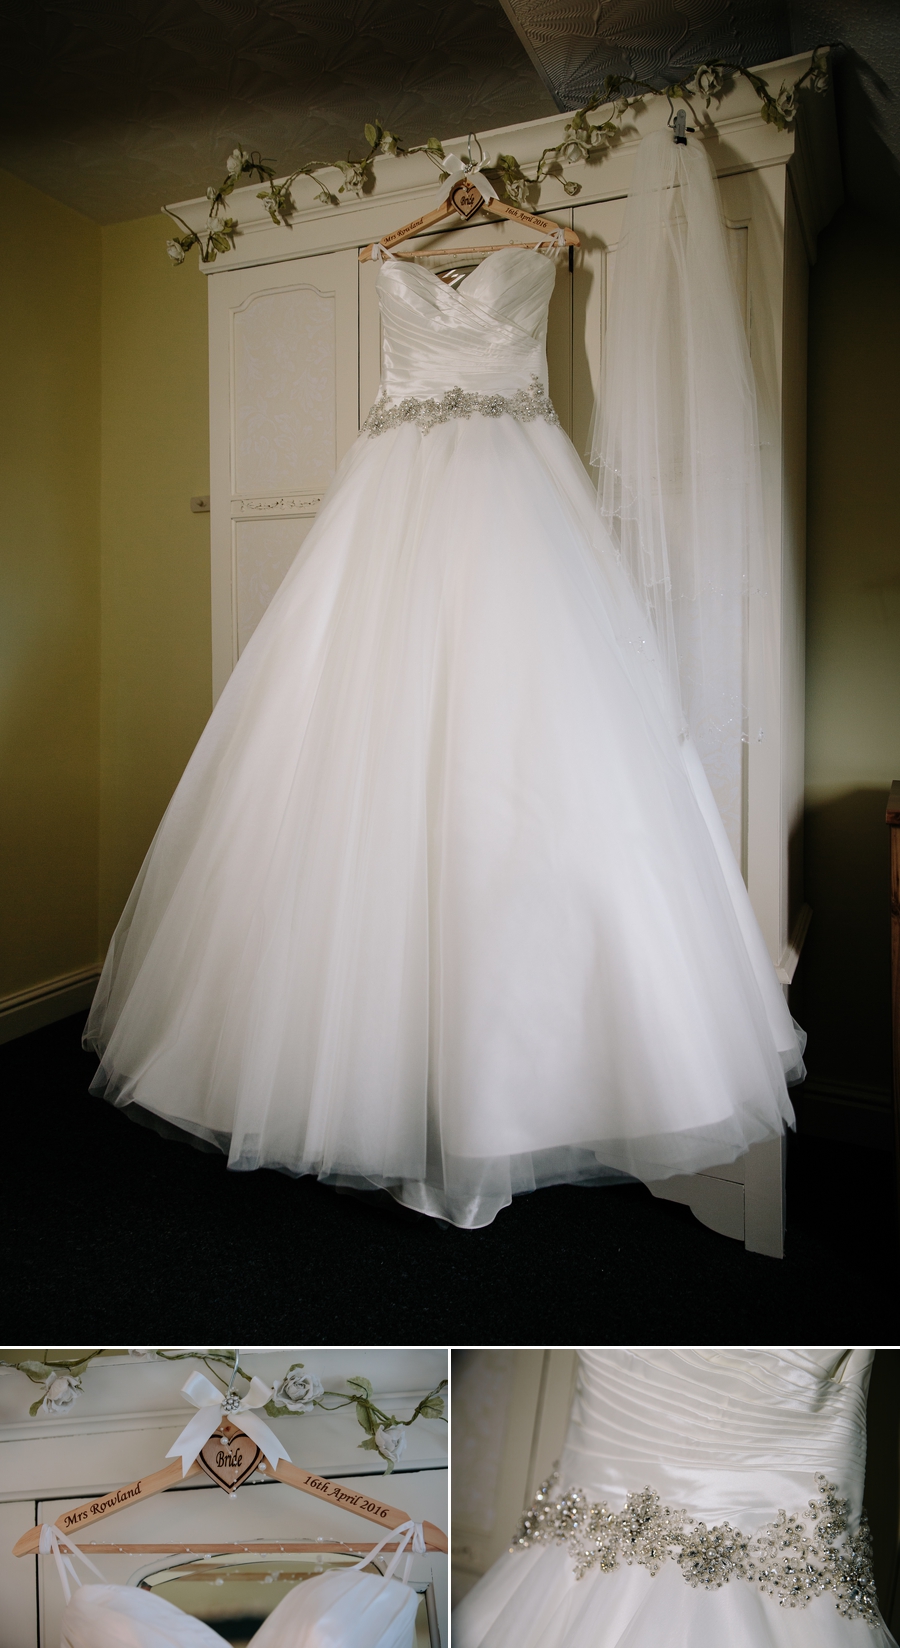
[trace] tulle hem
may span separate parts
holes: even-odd
[[[237,1142],[233,1134],[205,1126],[189,1117],[158,1111],[131,1096],[132,1083],[108,1080],[101,1065],[89,1090],[165,1139],[225,1154],[231,1171],[250,1172],[264,1167],[294,1178],[313,1176],[328,1186],[389,1192],[398,1202],[412,1210],[468,1230],[487,1227],[515,1197],[555,1185],[571,1184],[589,1188],[653,1181],[731,1163],[752,1145],[773,1137],[770,1129],[734,1140],[732,1117],[721,1125],[660,1136],[573,1143],[496,1158],[482,1158],[441,1155],[440,1171],[427,1178],[412,1177],[400,1167],[379,1172],[353,1161],[279,1157],[261,1147],[259,1139],[248,1136]],[[795,1127],[793,1112],[788,1104],[783,1124]]]

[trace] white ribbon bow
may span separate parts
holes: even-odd
[[[396,1539],[397,1548],[383,1577],[385,1582],[393,1577],[402,1555],[406,1552],[406,1559],[402,1578],[404,1583],[408,1580],[412,1556],[426,1554],[426,1548],[423,1524],[410,1519],[387,1532],[382,1540],[353,1567],[359,1569],[365,1567],[383,1550],[386,1545]]]
[[[454,153],[447,153],[441,163],[442,169],[449,174],[440,184],[436,204],[442,203],[447,197],[451,189],[462,179],[472,183],[485,200],[498,198],[496,190],[480,170],[470,163],[464,164]],[[481,165],[486,162],[482,158]]]
[[[373,243],[370,255],[371,261],[381,261],[388,258],[395,258],[394,252],[380,242]]]
[[[71,1598],[71,1592],[68,1576],[69,1574],[77,1587],[81,1582],[70,1558],[62,1549],[63,1546],[86,1564],[102,1583],[104,1577],[90,1560],[57,1525],[43,1523],[40,1528],[39,1554],[53,1553],[67,1604]]]
[[[263,1452],[273,1469],[281,1458],[290,1463],[289,1456],[271,1429],[250,1410],[264,1406],[273,1397],[273,1391],[254,1375],[248,1393],[241,1399],[233,1393],[223,1396],[205,1375],[197,1371],[192,1374],[182,1387],[182,1394],[199,1409],[168,1451],[166,1457],[181,1456],[184,1476],[206,1442],[218,1428],[224,1416],[231,1419]]]

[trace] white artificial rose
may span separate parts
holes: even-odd
[[[289,1371],[276,1386],[274,1394],[275,1402],[288,1408],[293,1412],[310,1412],[313,1408],[315,1399],[322,1396],[324,1388],[317,1376],[303,1373],[298,1369]]]
[[[166,243],[167,254],[175,264],[181,264],[184,260],[185,254],[183,249],[177,240],[169,239]]]
[[[244,162],[248,156],[238,146],[228,158],[226,162],[226,171],[230,177],[236,177],[241,173]]]
[[[377,1448],[380,1454],[394,1465],[398,1462],[406,1447],[407,1442],[406,1427],[402,1426],[378,1427],[375,1434],[375,1440]]]
[[[66,1413],[82,1390],[81,1379],[68,1375],[61,1375],[48,1382],[42,1403],[38,1411],[52,1415],[58,1415]]]

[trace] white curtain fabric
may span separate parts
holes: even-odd
[[[682,713],[682,728],[696,744],[734,849],[740,842],[742,741],[747,738],[747,605],[751,588],[761,593],[765,585],[760,473],[754,381],[715,174],[702,142],[693,137],[678,145],[669,128],[646,135],[639,147],[612,276],[605,350],[590,455],[598,470],[598,505],[651,619],[661,656]]]

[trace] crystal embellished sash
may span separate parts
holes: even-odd
[[[848,1500],[837,1497],[836,1485],[817,1472],[816,1481],[822,1497],[810,1500],[806,1511],[789,1514],[784,1511],[749,1537],[725,1523],[710,1527],[681,1511],[662,1506],[658,1494],[648,1487],[629,1496],[622,1511],[615,1512],[604,1502],[591,1502],[580,1489],[572,1487],[557,1499],[550,1498],[557,1476],[543,1483],[519,1524],[511,1551],[539,1543],[565,1543],[573,1559],[578,1580],[595,1565],[609,1573],[621,1563],[642,1565],[654,1576],[666,1560],[675,1560],[688,1584],[717,1589],[734,1578],[755,1583],[782,1606],[805,1607],[813,1597],[831,1591],[840,1614],[849,1619],[862,1618],[872,1625],[880,1622],[871,1564],[871,1539],[864,1511],[855,1537],[847,1532]]]
[[[559,419],[546,392],[537,376],[532,376],[528,389],[520,389],[510,396],[469,392],[457,387],[446,390],[440,400],[408,397],[393,406],[385,395],[378,396],[360,430],[373,437],[402,424],[414,424],[426,435],[433,426],[458,418],[468,418],[475,412],[492,418],[507,414],[521,422],[529,422],[539,418],[559,427]]]

